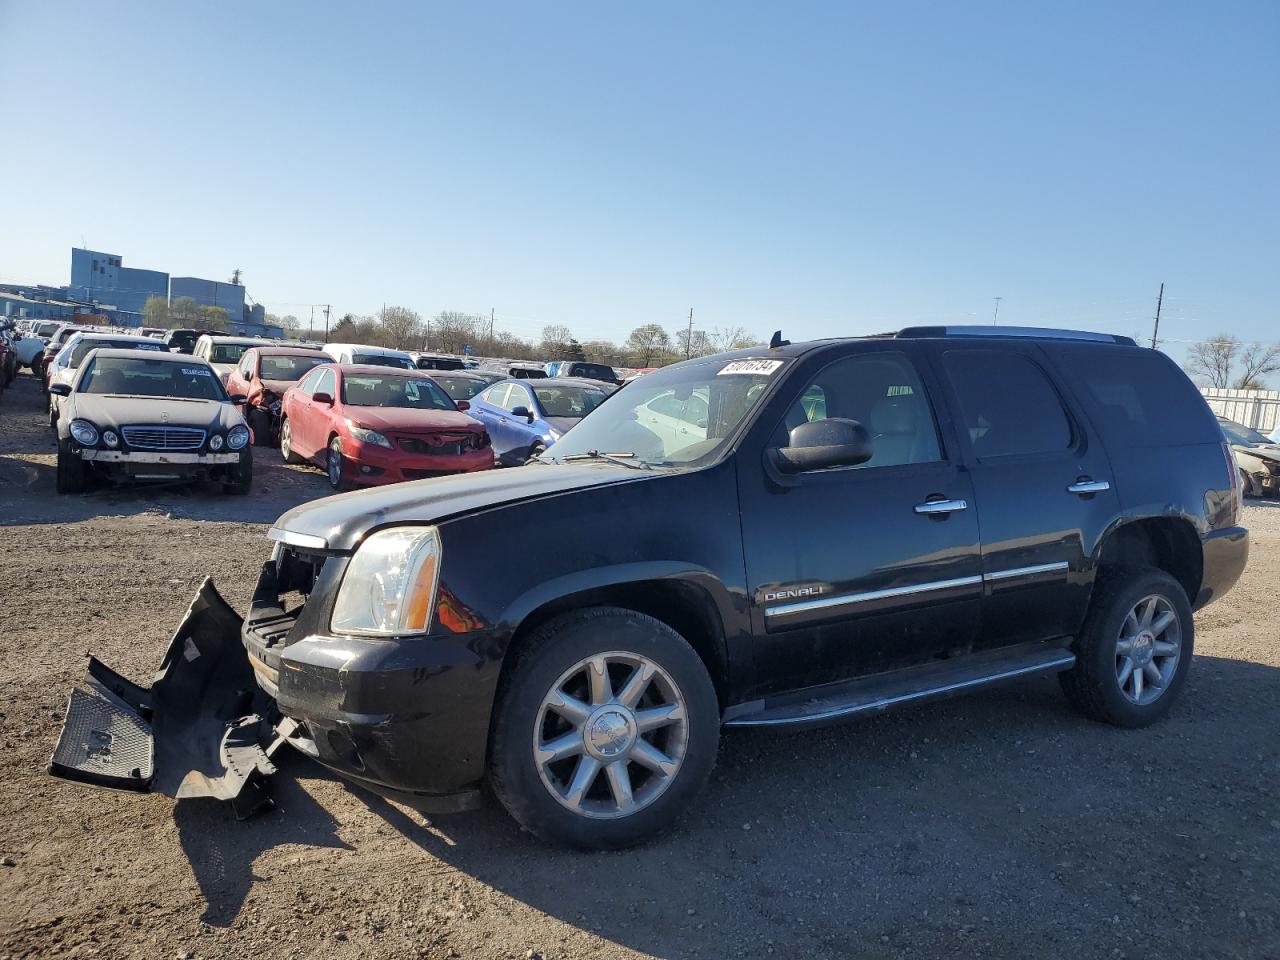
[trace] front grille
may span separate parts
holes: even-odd
[[[204,446],[207,431],[197,428],[158,426],[125,426],[122,431],[125,441],[131,448],[139,450],[184,451],[197,450]]]
[[[476,438],[474,434],[439,434],[429,438],[413,438],[403,437],[397,439],[402,450],[422,455],[459,455],[476,447]]]

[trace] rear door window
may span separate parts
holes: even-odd
[[[1106,443],[1140,447],[1170,446],[1187,444],[1220,443],[1215,418],[1199,391],[1169,357],[1157,351],[1136,347],[1120,347],[1086,344],[1055,347],[1052,355],[1062,366],[1090,409],[1091,417]]]
[[[952,350],[943,353],[943,365],[959,400],[962,423],[978,459],[1060,452],[1070,448],[1073,438],[1071,423],[1055,388],[1041,368],[1027,357],[1014,351]]]

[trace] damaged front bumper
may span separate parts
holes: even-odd
[[[71,692],[63,726],[47,770],[55,776],[92,785],[139,791],[155,791],[176,798],[209,797],[230,802],[241,820],[272,805],[265,779],[276,770],[271,757],[293,731],[293,723],[276,724],[273,703],[257,688],[240,642],[241,619],[206,578],[176,630],[151,687],[143,689],[91,657],[86,681]]]

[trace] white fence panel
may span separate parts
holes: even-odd
[[[1271,390],[1267,391],[1227,389],[1200,387],[1201,391],[1211,408],[1217,414],[1268,434],[1280,426],[1280,391]]]

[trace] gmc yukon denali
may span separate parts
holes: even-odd
[[[1214,417],[1196,389],[1167,357],[1122,337],[1065,331],[934,327],[863,339],[786,343],[687,361],[649,374],[609,398],[540,458],[525,467],[410,483],[319,500],[281,516],[248,613],[241,621],[206,582],[174,639],[154,687],[141,689],[92,660],[88,684],[75,692],[51,769],[74,780],[236,799],[243,813],[259,805],[272,753],[287,744],[370,789],[430,811],[471,807],[485,785],[518,822],[542,838],[583,847],[623,847],[663,829],[690,803],[711,772],[722,727],[804,727],[1032,675],[1058,673],[1065,696],[1085,717],[1122,727],[1145,727],[1174,707],[1193,661],[1193,612],[1232,588],[1248,558],[1237,471]]]

